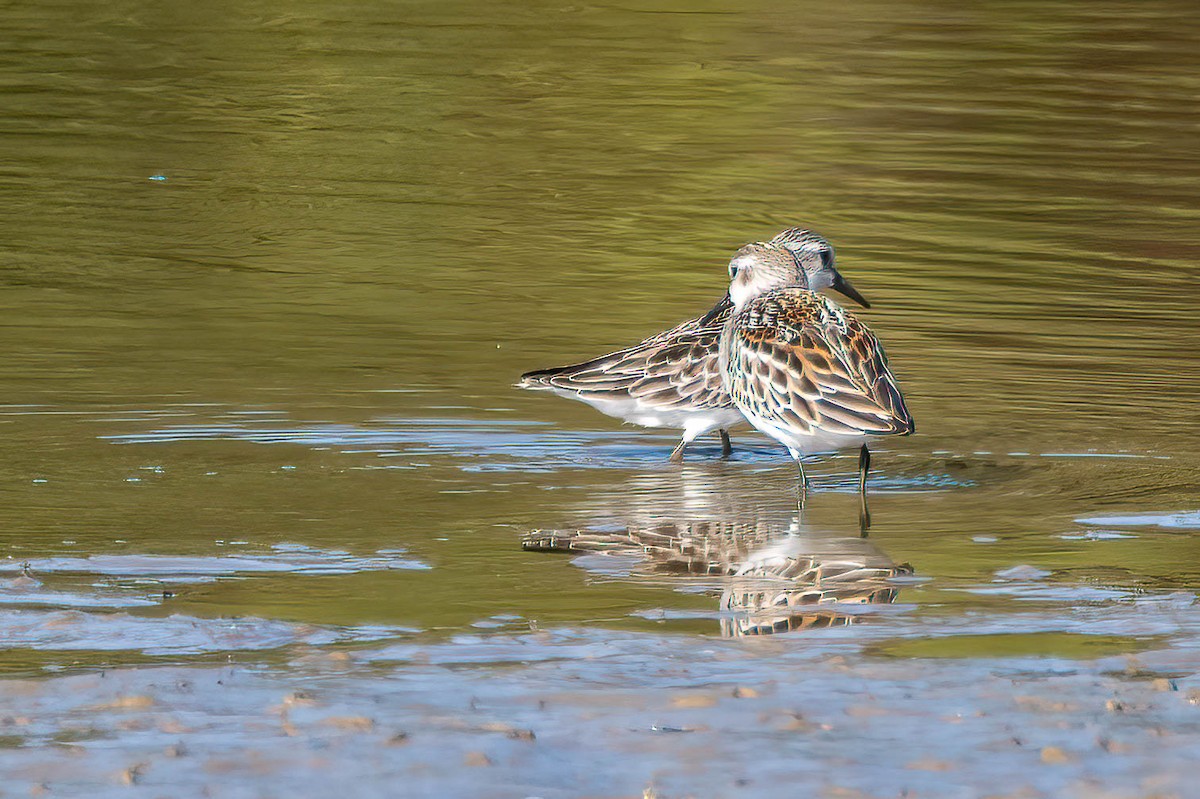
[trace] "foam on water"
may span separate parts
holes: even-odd
[[[249,426],[239,421],[177,425],[142,432],[102,435],[102,439],[118,444],[174,444],[205,441],[233,441],[272,445],[295,445],[318,449],[334,449],[349,455],[370,455],[384,462],[352,468],[377,469],[430,468],[430,459],[447,458],[465,473],[510,472],[542,473],[578,469],[631,469],[662,466],[665,456],[678,440],[676,434],[650,430],[592,430],[570,429],[535,421],[429,417],[401,419],[379,419],[370,426],[322,424],[295,425],[279,419],[277,427]],[[899,474],[883,471],[876,473],[873,484],[877,491],[942,490],[972,484],[941,473]],[[740,439],[731,460],[740,463],[769,465],[788,463],[786,451],[749,432],[750,443]],[[815,482],[822,490],[857,492],[857,477],[817,476]],[[689,449],[694,459],[710,459],[719,448],[701,440]]]
[[[372,556],[356,556],[344,551],[324,550],[297,544],[278,544],[271,547],[271,551],[258,555],[224,555],[202,556],[125,554],[35,558],[20,560],[13,558],[0,562],[0,573],[22,572],[71,574],[84,573],[126,577],[171,577],[175,578],[227,576],[241,574],[269,574],[288,573],[312,575],[327,574],[348,574],[365,571],[427,569],[431,567],[402,555],[400,550],[381,551]]]
[[[408,628],[338,628],[249,617],[229,618],[203,618],[179,614],[162,617],[147,617],[121,613],[96,613],[73,610],[0,609],[0,650],[25,649],[44,651],[122,651],[153,655],[197,655],[211,653],[274,649],[302,644],[316,646],[355,641],[368,641],[411,633]]]
[[[1158,527],[1167,529],[1200,530],[1200,511],[1186,511],[1171,513],[1092,517],[1081,518],[1076,520],[1079,524],[1114,527]]]

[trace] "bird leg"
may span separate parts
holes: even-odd
[[[719,429],[719,434],[721,439],[722,449],[722,458],[727,459],[731,456],[732,450],[731,441],[728,432],[724,429]]]
[[[682,463],[684,450],[689,442],[685,436],[673,450],[669,458],[670,463]]]
[[[865,538],[871,523],[871,518],[867,500],[866,487],[867,474],[870,467],[870,451],[864,443],[860,449],[859,458],[860,517],[860,533]]]
[[[799,473],[799,482],[798,507],[803,511],[805,504],[809,482],[802,462],[798,454],[794,455]]]
[[[870,468],[870,453],[866,444],[863,444],[860,450],[859,457],[859,482],[860,494],[865,494],[867,475]]]

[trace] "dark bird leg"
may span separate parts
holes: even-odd
[[[728,433],[725,429],[721,429],[718,431],[720,436],[722,445],[722,451],[721,458],[728,459],[732,454],[732,449],[730,437]]]
[[[870,453],[866,444],[862,444],[859,455],[859,483],[860,493],[865,495],[867,475],[870,468]]]
[[[685,436],[673,450],[669,458],[670,463],[682,463],[684,451],[689,441]]]
[[[867,500],[866,487],[867,476],[870,466],[870,451],[864,443],[859,452],[859,478],[860,500],[860,531],[864,538],[871,523],[871,518]]]

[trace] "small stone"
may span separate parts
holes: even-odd
[[[1036,696],[1017,696],[1014,700],[1021,709],[1034,712],[1057,713],[1065,713],[1077,710],[1076,706],[1070,703],[1046,699]]]
[[[748,686],[739,686],[734,688],[732,694],[734,698],[757,698],[761,694],[755,689]]]
[[[1133,751],[1133,746],[1124,742],[1116,741],[1106,738],[1100,738],[1097,742],[1101,749],[1110,754],[1126,754]]]
[[[1178,686],[1175,681],[1165,678],[1157,678],[1152,681],[1151,686],[1153,690],[1163,692],[1178,691]]]
[[[373,720],[364,716],[337,716],[327,718],[322,721],[323,724],[343,730],[359,732],[368,732],[374,729],[375,724]]]
[[[814,726],[808,721],[799,712],[787,713],[778,728],[782,731],[795,731],[799,732],[810,731]]]
[[[1062,764],[1070,762],[1070,758],[1064,750],[1056,746],[1047,746],[1042,748],[1040,756],[1043,763],[1050,764]]]
[[[125,696],[119,697],[111,702],[95,706],[93,710],[133,710],[146,709],[154,705],[154,701],[152,697],[141,695]]]
[[[403,731],[398,731],[387,739],[387,743],[390,745],[404,745],[410,742],[410,737],[408,733]]]
[[[675,697],[672,701],[672,706],[679,708],[707,708],[716,705],[716,699],[710,695],[696,694],[688,694]]]
[[[145,764],[136,764],[128,768],[124,769],[121,773],[120,777],[122,784],[131,786],[136,784],[140,781],[142,774],[145,769]]]
[[[478,751],[473,751],[467,753],[464,757],[464,765],[471,767],[485,767],[492,766],[493,762],[485,753]]]
[[[283,701],[284,706],[311,706],[316,704],[316,700],[312,694],[306,691],[295,691],[286,696]]]

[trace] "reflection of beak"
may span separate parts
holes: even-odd
[[[732,302],[728,291],[717,304],[699,320],[699,326],[706,326],[712,322],[724,312],[732,307]]]
[[[836,271],[834,281],[831,286],[832,289],[842,294],[866,308],[871,308],[870,303],[854,288],[852,284]]]

